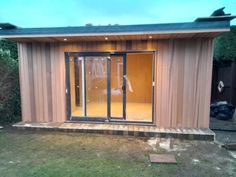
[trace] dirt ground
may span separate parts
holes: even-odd
[[[32,176],[37,177],[72,177],[81,176],[85,177],[89,176],[104,177],[116,177],[120,176],[125,177],[139,177],[143,176],[152,177],[157,176],[174,177],[200,177],[235,176],[236,172],[236,157],[235,152],[230,152],[225,149],[220,147],[219,143],[200,141],[182,141],[175,139],[145,138],[139,138],[109,135],[85,134],[76,133],[56,132],[30,131],[14,130],[8,128],[0,130],[0,177],[28,177]],[[151,164],[148,157],[149,153],[166,153],[175,155],[177,160],[177,164]],[[235,134],[223,134],[217,131],[217,142],[223,142],[228,137],[236,137]]]

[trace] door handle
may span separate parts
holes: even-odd
[[[126,89],[126,88],[123,84],[122,89],[124,93]]]

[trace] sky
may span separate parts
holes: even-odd
[[[20,27],[48,27],[71,26],[82,26],[91,22],[94,25],[106,25],[110,24],[112,25],[117,24],[121,25],[130,24],[142,24],[163,23],[186,22],[190,22],[194,20],[198,17],[207,17],[215,10],[222,7],[225,7],[225,12],[236,16],[236,0],[0,0],[0,22],[8,22],[16,25]],[[231,24],[236,25],[236,20],[232,20]]]

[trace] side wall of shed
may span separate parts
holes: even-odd
[[[178,39],[151,41],[125,41],[103,42],[45,43],[19,43],[18,46],[20,66],[20,79],[22,107],[22,120],[32,122],[62,122],[66,121],[65,64],[64,52],[97,51],[114,51],[137,50],[156,50],[155,83],[155,106],[154,104],[156,124],[159,127],[170,127],[209,128],[209,109],[211,90],[212,58],[212,39],[204,38],[197,38],[195,39]]]

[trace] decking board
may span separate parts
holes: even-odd
[[[105,124],[97,123],[73,123],[69,122],[63,123],[30,123],[20,122],[15,124],[12,126],[18,129],[26,129],[33,130],[31,129],[44,130],[54,130],[71,132],[92,133],[107,134],[118,135],[129,136],[152,137],[162,137],[175,138],[191,140],[204,140],[213,141],[215,136],[215,133],[209,129],[193,129],[181,129],[177,131],[176,129],[171,128],[167,129],[165,128],[161,128],[161,129],[155,126],[132,125],[119,124],[103,123]]]

